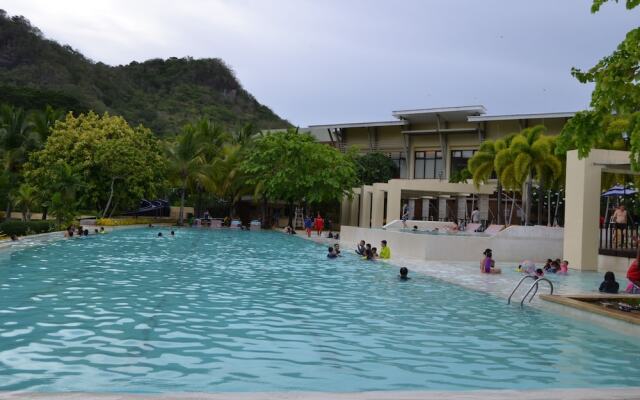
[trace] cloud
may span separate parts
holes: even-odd
[[[627,11],[621,5],[607,4],[598,15],[589,14],[589,2],[581,0],[518,2],[495,0],[400,1],[362,0],[339,1],[287,0],[263,1],[258,0],[102,1],[57,0],[54,8],[48,2],[32,0],[4,0],[3,7],[11,14],[22,14],[49,37],[78,49],[92,59],[110,64],[119,64],[159,57],[184,56],[223,58],[235,71],[242,83],[260,101],[298,125],[390,118],[392,109],[474,104],[483,104],[493,113],[564,111],[587,107],[591,87],[577,83],[569,74],[571,66],[588,67],[612,51],[627,31],[637,26],[639,10]]]

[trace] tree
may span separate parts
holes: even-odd
[[[310,134],[301,134],[296,130],[290,129],[285,132],[275,132],[257,139],[242,168],[245,174],[249,177],[248,182],[254,185],[261,183],[264,195],[270,199],[286,201],[292,211],[294,204],[305,200],[310,203],[320,204],[339,200],[358,183],[354,153],[343,154],[336,149],[319,143]],[[292,212],[290,212],[289,222],[292,222]]]
[[[572,149],[577,149],[580,158],[586,157],[592,148],[611,148],[612,135],[617,135],[618,142],[623,132],[630,139],[632,167],[637,170],[640,168],[640,27],[630,31],[612,54],[603,58],[594,66],[585,72],[573,67],[571,74],[582,83],[595,83],[591,98],[591,110],[578,112],[563,128],[556,151],[561,155]],[[594,0],[591,11],[595,14],[607,0]],[[640,4],[640,0],[625,0],[626,7],[631,10]]]
[[[495,163],[499,167],[501,180],[505,186],[514,190],[525,188],[523,198],[525,206],[524,208],[525,224],[528,225],[531,211],[533,181],[535,180],[543,187],[558,179],[562,172],[562,163],[554,154],[554,138],[543,135],[545,128],[542,124],[534,127],[524,129],[510,141],[509,147],[498,154]]]
[[[378,152],[373,152],[358,157],[356,158],[358,170],[358,178],[361,183],[365,185],[370,185],[379,182],[386,182],[396,176],[398,172],[398,170],[394,162],[388,157],[382,153]]]
[[[23,221],[31,221],[31,211],[35,208],[38,203],[37,192],[36,188],[30,185],[26,184],[22,184],[18,189],[15,194],[13,200],[16,207],[21,209],[23,217]]]
[[[487,183],[494,175],[497,179],[498,204],[497,213],[497,223],[502,224],[502,192],[503,188],[500,176],[503,165],[496,165],[496,160],[499,153],[507,150],[510,142],[514,135],[511,135],[501,139],[493,141],[488,139],[482,143],[479,149],[468,161],[468,169],[472,180],[477,188],[480,184]]]
[[[70,174],[81,176],[83,184],[78,190],[78,200],[83,207],[96,209],[103,216],[112,214],[118,207],[129,208],[137,205],[142,198],[155,196],[164,183],[164,173],[165,163],[161,155],[158,141],[149,130],[141,126],[133,128],[121,117],[105,114],[101,116],[92,112],[75,117],[70,112],[65,119],[56,123],[43,149],[32,153],[29,162],[25,167],[25,177],[36,188],[53,196],[60,185],[61,174],[57,174],[53,166],[64,164],[70,168]]]
[[[180,191],[180,208],[178,220],[178,224],[182,225],[184,221],[184,209],[185,197],[188,187],[202,182],[206,180],[207,165],[202,144],[194,130],[188,129],[166,145],[165,152],[167,163],[167,170],[170,183],[178,187]]]

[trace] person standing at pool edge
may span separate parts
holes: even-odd
[[[407,221],[409,218],[409,207],[407,203],[406,203],[403,205],[402,212],[401,220],[402,219],[403,226],[405,229],[408,228],[406,220]]]
[[[387,244],[387,242],[386,240],[382,240],[381,243],[381,252],[380,250],[379,258],[384,259],[390,259],[391,255],[391,253],[390,249]]]
[[[315,228],[315,229],[317,232],[318,237],[320,237],[324,228],[324,220],[320,214],[319,212],[317,215],[314,222]]]
[[[306,231],[308,237],[310,238],[311,236],[313,225],[312,217],[308,216],[304,218],[304,227]]]

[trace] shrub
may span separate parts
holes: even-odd
[[[55,230],[55,222],[51,221],[41,221],[43,220],[25,222],[23,221],[18,221],[11,220],[0,223],[0,232],[8,236],[13,235],[22,236],[30,234],[34,234],[50,232]]]

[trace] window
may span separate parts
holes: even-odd
[[[402,179],[407,178],[407,164],[403,152],[391,152],[386,155],[393,161],[396,166],[397,172],[397,176],[394,176],[394,178],[400,178]]]
[[[450,171],[452,176],[457,172],[467,167],[467,163],[470,158],[476,153],[476,150],[455,150],[451,152],[451,166]]]
[[[444,178],[444,164],[441,151],[416,151],[415,156],[414,179],[440,179]]]

